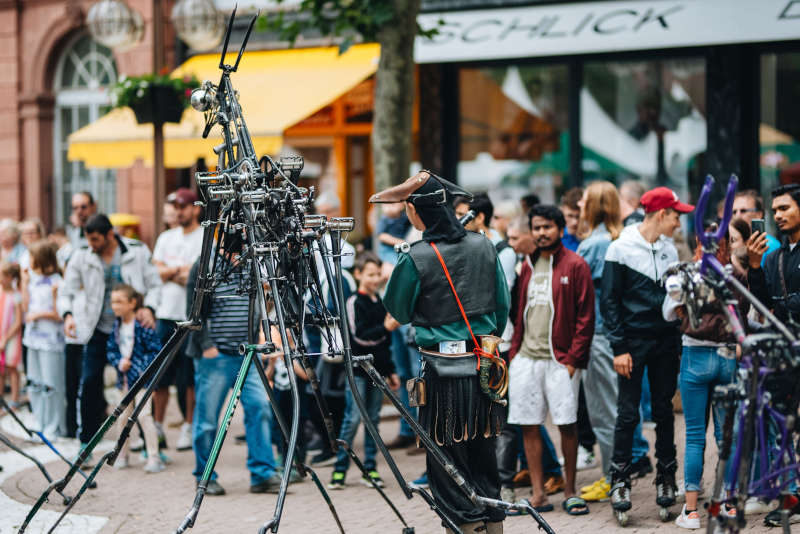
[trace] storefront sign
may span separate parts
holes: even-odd
[[[749,42],[791,40],[800,38],[800,0],[652,0],[638,1],[594,2],[513,8],[422,14],[418,19],[423,29],[438,28],[438,35],[430,39],[418,38],[415,49],[416,62],[423,63],[579,54]]]

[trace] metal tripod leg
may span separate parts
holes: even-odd
[[[49,447],[57,456],[71,467],[73,466],[73,462],[69,461],[46,437],[43,433],[30,430],[23,422],[15,412],[1,396],[0,399],[0,407],[6,410],[29,437],[35,435],[39,437],[45,445]],[[88,477],[83,470],[78,469],[78,473],[86,480]],[[96,483],[89,488],[93,489],[97,487]]]
[[[121,415],[143,387],[148,384],[142,401],[130,418],[120,434],[115,448],[103,456],[98,466],[104,463],[113,464],[121,449],[122,445],[127,438],[138,414],[142,407],[146,403],[159,380],[163,376],[188,332],[188,328],[179,326],[140,377],[130,388],[113,412],[104,422],[88,443],[80,452],[77,458],[63,478],[50,484],[36,502],[29,512],[18,532],[23,533],[30,522],[41,507],[47,500],[49,495],[53,490],[60,491],[68,484],[92,452]],[[90,475],[78,493],[73,499],[72,505],[78,500],[85,490],[92,482],[94,477]],[[54,527],[64,518],[63,514],[57,521]],[[93,472],[97,471],[97,466]]]
[[[10,439],[3,434],[0,433],[0,442],[1,442],[11,449],[24,457],[34,463],[39,470],[44,476],[48,483],[52,483],[54,481],[41,462],[15,445]],[[56,491],[62,496],[64,505],[68,505],[73,499],[64,494],[60,488]]]
[[[254,357],[254,364],[270,401],[275,417],[284,439],[288,441],[289,429],[283,415],[277,407],[275,400],[274,393],[271,388],[264,368],[259,356]],[[308,474],[322,495],[341,533],[344,534],[344,530],[337,512],[327,491],[315,472],[312,468],[296,459],[295,465],[302,477]]]
[[[277,533],[282,513],[292,464],[295,457],[299,427],[299,398],[297,378],[294,372],[291,354],[291,346],[287,335],[283,308],[279,288],[281,281],[277,276],[274,261],[277,261],[277,248],[267,255],[265,263],[273,301],[275,315],[283,349],[284,361],[289,379],[292,396],[292,420],[284,463],[284,470],[273,516],[269,521],[265,522],[259,530],[259,534],[265,534],[269,529],[272,533]],[[262,317],[267,317],[265,297],[262,291],[257,291]],[[263,282],[260,269],[254,266],[254,275],[260,289]],[[266,337],[270,339],[269,325],[267,319],[262,319]]]
[[[241,365],[229,400],[222,420],[219,426],[201,478],[197,485],[195,499],[189,512],[175,531],[176,534],[183,533],[194,524],[207,489],[208,483],[218,459],[221,448],[226,436],[234,413],[239,402],[243,386],[253,359],[253,351],[249,350],[245,354]]]

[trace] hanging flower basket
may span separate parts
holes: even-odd
[[[153,86],[146,96],[131,104],[130,106],[134,113],[139,124],[163,122],[180,122],[184,108],[181,102],[180,96],[170,87],[166,86]]]
[[[190,103],[191,91],[200,85],[196,77],[171,78],[166,74],[160,75],[147,75],[139,77],[121,77],[120,81],[113,87],[111,94],[113,107],[130,107],[133,111],[139,124],[153,123],[180,122],[183,111]]]

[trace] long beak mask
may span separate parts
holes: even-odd
[[[454,196],[464,196],[471,200],[473,196],[470,192],[428,170],[422,170],[402,183],[370,196],[369,203],[394,203],[408,201],[418,207],[432,206],[449,204]],[[417,192],[432,180],[438,183],[439,187],[432,190],[429,186],[423,194]]]

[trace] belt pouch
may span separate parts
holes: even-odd
[[[457,355],[439,355],[426,351],[420,351],[427,370],[431,371],[439,377],[444,378],[461,378],[477,376],[477,357],[475,354]]]

